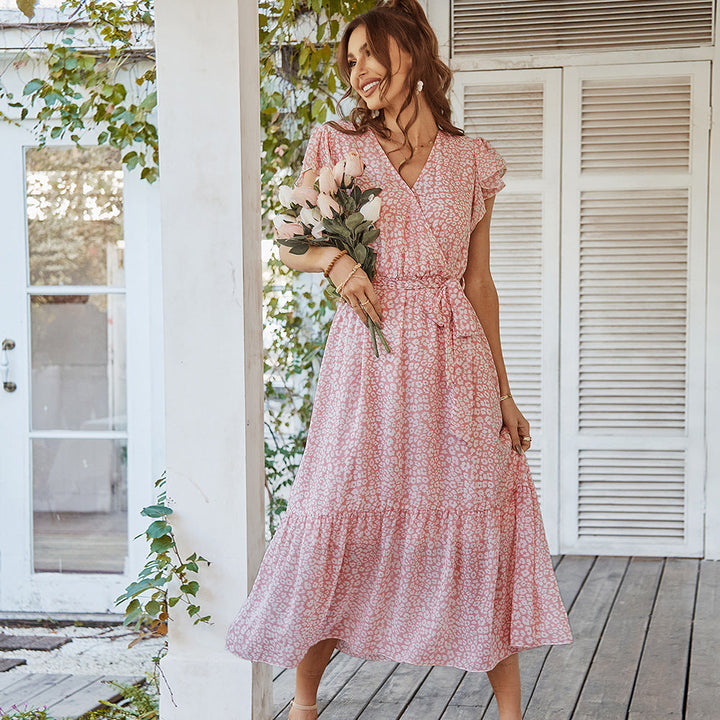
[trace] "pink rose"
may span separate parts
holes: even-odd
[[[332,218],[333,216],[332,209],[339,213],[340,211],[340,207],[336,200],[329,195],[324,193],[320,193],[317,200],[317,206],[324,218]]]
[[[311,207],[315,205],[317,200],[318,191],[311,187],[304,186],[300,186],[292,189],[290,196],[291,201],[300,205],[303,207]]]
[[[312,187],[315,183],[318,178],[318,176],[314,169],[308,169],[301,175],[299,184],[302,186]]]
[[[357,151],[351,151],[346,154],[345,159],[338,162],[333,169],[333,176],[335,181],[338,186],[349,185],[351,179],[362,175],[364,171],[364,166],[361,157]]]
[[[300,223],[285,223],[277,227],[278,236],[283,239],[287,239],[291,238],[296,235],[304,236],[304,231]]]
[[[341,160],[334,166],[333,171],[333,176],[335,181],[338,186],[341,186],[345,183],[346,177],[344,170],[345,170],[345,161]]]
[[[344,174],[350,178],[359,177],[364,173],[364,164],[358,151],[353,150],[346,154]]]
[[[320,193],[331,194],[337,192],[338,188],[333,175],[333,170],[329,167],[324,167],[320,169],[319,182]]]

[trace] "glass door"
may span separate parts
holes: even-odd
[[[0,452],[0,478],[2,559],[0,581],[0,609],[101,611],[112,609],[112,601],[124,585],[128,554],[128,463],[126,298],[124,248],[123,174],[119,151],[111,147],[21,147],[22,223],[17,221],[17,195],[6,209],[14,218],[2,240],[5,262],[0,270],[2,280],[0,334],[15,346],[3,352],[2,370],[9,383],[0,393],[1,429],[6,442]]]

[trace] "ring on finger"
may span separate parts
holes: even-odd
[[[368,298],[365,302],[359,303],[361,304],[359,305],[363,307],[371,302]]]

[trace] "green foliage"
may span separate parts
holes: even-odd
[[[129,720],[133,719],[144,720],[160,720],[159,701],[159,694],[155,683],[137,686],[124,684],[110,681],[109,684],[117,688],[125,701],[122,705],[105,701],[100,701],[104,708],[87,714],[80,720]]]
[[[158,178],[158,143],[157,128],[153,121],[156,103],[154,49],[139,45],[139,37],[153,26],[153,0],[135,0],[125,3],[114,0],[64,0],[60,7],[71,17],[57,42],[46,43],[44,62],[46,69],[43,77],[32,78],[24,87],[22,97],[18,100],[0,86],[0,98],[6,98],[10,106],[20,109],[20,120],[35,119],[34,131],[41,148],[49,138],[56,139],[67,137],[79,147],[86,130],[98,128],[97,145],[107,144],[122,151],[122,162],[130,171],[139,166],[141,177],[151,183]],[[140,70],[134,88],[120,80],[120,70]],[[92,31],[85,37],[77,39],[74,25],[84,21],[90,25]],[[34,2],[17,0],[18,7],[31,19],[34,12]],[[18,57],[16,63],[22,63],[28,58]]]
[[[193,620],[193,624],[210,623],[210,615],[200,615],[201,610],[197,597],[200,587],[197,577],[201,564],[210,565],[209,561],[194,552],[183,560],[179,552],[170,519],[173,510],[166,505],[165,474],[154,483],[160,491],[157,504],[146,507],[141,511],[141,515],[153,519],[144,534],[149,546],[148,560],[138,576],[115,601],[116,606],[126,602],[124,624],[133,626],[140,634],[134,642],[145,637],[166,635],[170,609],[180,604]]]
[[[262,142],[262,163],[261,170],[263,233],[266,238],[272,237],[271,217],[282,210],[277,201],[277,187],[299,173],[305,144],[313,126],[330,118],[343,91],[334,61],[336,42],[346,21],[374,6],[374,0],[261,0],[259,4],[260,45],[260,87]],[[313,403],[316,378],[335,306],[335,300],[311,289],[305,279],[282,263],[274,246],[264,276],[265,318],[265,460],[269,532],[273,535],[280,515],[287,509],[282,491],[292,484],[303,452]]]
[[[46,713],[45,709],[28,709],[25,707],[22,709],[13,706],[8,709],[0,708],[0,720],[55,720]]]

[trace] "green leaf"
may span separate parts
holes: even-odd
[[[29,95],[34,93],[41,88],[44,84],[42,80],[36,78],[28,82],[24,87],[23,91],[23,95]]]
[[[16,0],[16,4],[18,8],[29,20],[33,18],[35,13],[35,7],[38,0]]]
[[[157,538],[162,536],[168,533],[171,529],[170,525],[164,520],[156,520],[150,525],[146,531],[147,535],[152,538]]]
[[[151,543],[150,548],[152,552],[157,553],[162,553],[171,548],[174,544],[172,537],[168,535],[164,535],[154,539]]]
[[[168,515],[172,514],[172,509],[164,505],[153,505],[145,507],[141,512],[141,515],[148,517],[155,518],[159,518]]]
[[[196,581],[191,581],[191,582],[181,585],[180,588],[181,591],[190,595],[196,595],[199,589],[199,583]]]
[[[364,219],[363,214],[357,212],[350,215],[345,222],[346,226],[351,230],[354,230],[363,223]]]
[[[364,244],[360,244],[355,247],[353,254],[355,258],[356,262],[364,263],[367,257],[367,248]]]
[[[146,603],[144,608],[146,613],[151,616],[155,616],[161,611],[162,607],[160,603],[155,600],[151,600]]]
[[[146,96],[140,103],[140,107],[147,111],[152,110],[157,104],[157,92],[155,91]]]

